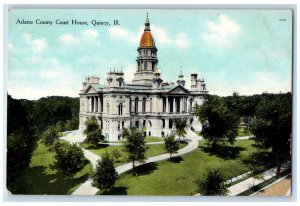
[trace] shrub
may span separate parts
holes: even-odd
[[[174,134],[170,134],[172,135],[168,135],[164,140],[165,143],[164,148],[170,155],[170,159],[172,154],[177,152],[179,149],[179,141],[175,139],[175,138]]]
[[[54,149],[56,153],[56,158],[58,166],[67,174],[71,174],[76,172],[83,168],[84,164],[85,166],[85,161],[84,154],[81,148],[79,147],[75,144],[71,145],[67,143],[62,143],[56,142],[54,145]]]
[[[204,180],[197,180],[196,182],[198,186],[198,191],[199,191],[201,195],[210,196],[216,195],[220,196],[224,196],[227,195],[228,192],[226,184],[224,182],[225,180],[223,176],[220,172],[219,170],[214,170],[212,171],[208,171]]]
[[[111,189],[114,185],[117,179],[118,175],[113,165],[113,161],[109,155],[109,154],[106,153],[102,158],[102,159],[98,161],[96,168],[92,175],[92,179],[93,181],[92,185],[105,192],[106,191]]]
[[[114,149],[111,154],[115,161],[117,162],[118,160],[122,155],[122,154],[118,149]]]
[[[50,127],[43,133],[42,138],[43,144],[44,142],[47,146],[51,146],[59,137],[57,130],[55,129],[56,128],[52,126]]]

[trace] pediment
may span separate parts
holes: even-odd
[[[86,89],[85,93],[97,93],[97,92],[91,85]]]
[[[168,93],[171,93],[176,94],[174,93],[179,94],[187,94],[190,92],[183,87],[179,85],[178,86],[170,90]]]

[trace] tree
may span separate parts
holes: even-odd
[[[196,114],[199,119],[203,125],[202,132],[203,138],[207,140],[211,145],[214,149],[218,143],[225,142],[229,142],[230,144],[234,144],[235,139],[238,134],[239,120],[235,113],[230,111],[227,107],[224,100],[217,96],[208,96],[206,100],[202,106],[196,106]]]
[[[55,130],[58,132],[59,136],[61,136],[61,134],[64,130],[65,132],[65,125],[63,121],[58,121],[57,123],[56,121]]]
[[[91,145],[98,145],[100,141],[101,142],[104,141],[104,136],[102,135],[102,131],[99,126],[96,118],[95,117],[91,117],[93,118],[89,119],[85,122],[86,128],[84,131],[84,134],[86,134],[86,140],[85,138],[84,142]]]
[[[186,132],[186,128],[188,127],[187,120],[186,118],[175,118],[173,121],[176,129],[175,132],[178,137],[179,137],[179,141],[181,137],[185,137],[187,133]]]
[[[58,133],[55,127],[51,126],[43,133],[42,137],[42,141],[48,146],[51,146],[59,137]]]
[[[85,166],[85,161],[84,154],[81,148],[79,147],[75,144],[70,145],[69,143],[59,143],[57,140],[54,145],[54,149],[56,153],[56,158],[58,166],[67,174],[71,174],[76,172],[83,168],[84,164]]]
[[[136,161],[143,162],[146,158],[146,151],[148,148],[146,145],[145,137],[144,135],[144,131],[142,130],[140,130],[134,127],[129,128],[131,129],[126,128],[123,130],[124,144],[124,149],[128,154],[128,160],[132,162],[133,170],[135,167],[135,163]]]
[[[119,159],[122,155],[122,154],[118,149],[114,149],[111,153],[112,156],[117,163]]]
[[[79,126],[79,122],[78,117],[74,117],[70,120],[67,120],[65,124],[65,128],[67,131],[76,130],[77,130]]]
[[[291,117],[292,113],[292,96],[290,92],[289,95],[278,95],[274,97],[264,98],[262,100],[258,106],[256,111],[256,115],[250,127],[251,131],[255,137],[255,140],[260,147],[267,148],[271,148],[273,153],[276,155],[277,167],[277,175],[279,175],[281,171],[281,167],[282,161],[284,157],[289,155],[290,149],[289,142],[291,138],[292,128],[292,121]]]
[[[209,170],[206,175],[206,178],[203,180],[199,180],[199,178],[196,182],[198,187],[198,191],[199,191],[201,195],[206,196],[224,196],[228,194],[227,185],[225,184],[225,180],[223,176],[218,169],[213,171]]]
[[[118,175],[113,165],[113,161],[107,153],[102,156],[101,160],[98,160],[96,168],[92,175],[92,179],[93,181],[92,185],[97,188],[104,192],[110,190],[114,185],[117,179]]]
[[[23,170],[29,165],[32,153],[35,147],[36,139],[35,131],[29,113],[24,105],[22,100],[17,100],[13,99],[9,94],[7,97],[7,176],[7,183],[8,189],[12,191],[13,183],[16,177],[20,175]]]
[[[170,159],[172,155],[172,154],[177,152],[179,149],[179,141],[176,140],[174,134],[170,134],[172,135],[168,135],[164,140],[165,146],[164,144],[164,148],[170,155]]]

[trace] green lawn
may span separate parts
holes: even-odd
[[[114,150],[118,150],[122,153],[122,157],[120,157],[118,162],[114,162],[116,163],[113,165],[118,166],[127,163],[127,156],[125,152],[124,151],[124,147],[122,146],[114,146],[102,145],[99,147],[91,147],[84,143],[80,143],[80,146],[87,149],[96,154],[101,156],[102,155],[107,152],[110,153]],[[146,157],[150,157],[155,156],[166,153],[166,152],[164,149],[164,144],[159,144],[155,145],[149,145],[148,144],[149,148],[146,153]],[[180,144],[180,148],[182,148],[186,146],[186,143],[182,142]]]
[[[146,142],[164,142],[164,139],[158,137],[154,137],[150,136],[152,137],[146,137]]]
[[[55,194],[59,195],[66,194],[70,194],[81,184],[85,182],[88,178],[89,174],[92,170],[92,165],[88,161],[83,169],[72,176],[68,176],[61,172],[59,170],[56,165],[55,153],[49,152],[44,144],[40,141],[38,141],[37,147],[33,153],[29,167],[22,174],[14,183],[15,187],[13,193],[16,194]]]
[[[170,160],[153,163],[138,167],[136,171],[138,175],[134,177],[130,171],[120,176],[116,183],[115,188],[114,188],[106,194],[131,195],[190,195],[196,193],[197,188],[195,182],[197,179],[202,178],[208,169],[219,169],[227,180],[250,170],[245,164],[250,160],[248,156],[257,150],[252,145],[254,140],[238,140],[234,146],[224,146],[215,151],[211,151],[211,149],[206,147],[202,141],[198,149],[181,157],[175,159],[171,161]],[[262,159],[265,163],[270,163],[272,159],[270,151],[265,151],[261,153]]]
[[[146,142],[164,142],[164,139],[159,137],[149,136],[151,137],[146,137]],[[111,141],[108,143],[122,143],[122,140],[118,140],[120,141]]]
[[[252,134],[248,131],[250,130],[247,131],[245,126],[240,126],[238,130],[238,136],[248,136]]]

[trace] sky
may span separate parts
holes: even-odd
[[[154,9],[118,10],[113,9],[99,10],[86,9],[82,10],[64,10],[52,9],[46,10],[38,9],[34,10],[14,9],[9,12],[8,35],[8,67],[7,72],[8,82],[7,89],[12,98],[32,100],[51,95],[78,97],[81,85],[87,76],[95,75],[100,77],[100,83],[105,83],[107,73],[112,69],[125,71],[125,81],[130,81],[137,68],[136,63],[137,50],[142,33],[147,11],[149,14],[150,26],[158,51],[158,67],[162,73],[163,81],[176,81],[181,68],[188,88],[190,84],[190,73],[198,73],[200,78],[205,80],[209,93],[224,96],[237,92],[241,95],[260,94],[264,92],[272,93],[287,92],[291,91],[292,63],[292,13],[288,10],[171,10]],[[71,25],[71,20],[86,21],[88,25]],[[107,26],[91,24],[93,20],[111,23]],[[41,21],[53,21],[52,25],[46,24],[36,24],[36,20]],[[55,24],[56,20],[69,21],[69,25]],[[18,21],[33,21],[33,24],[19,24]],[[119,25],[113,25],[113,20],[118,20]]]

